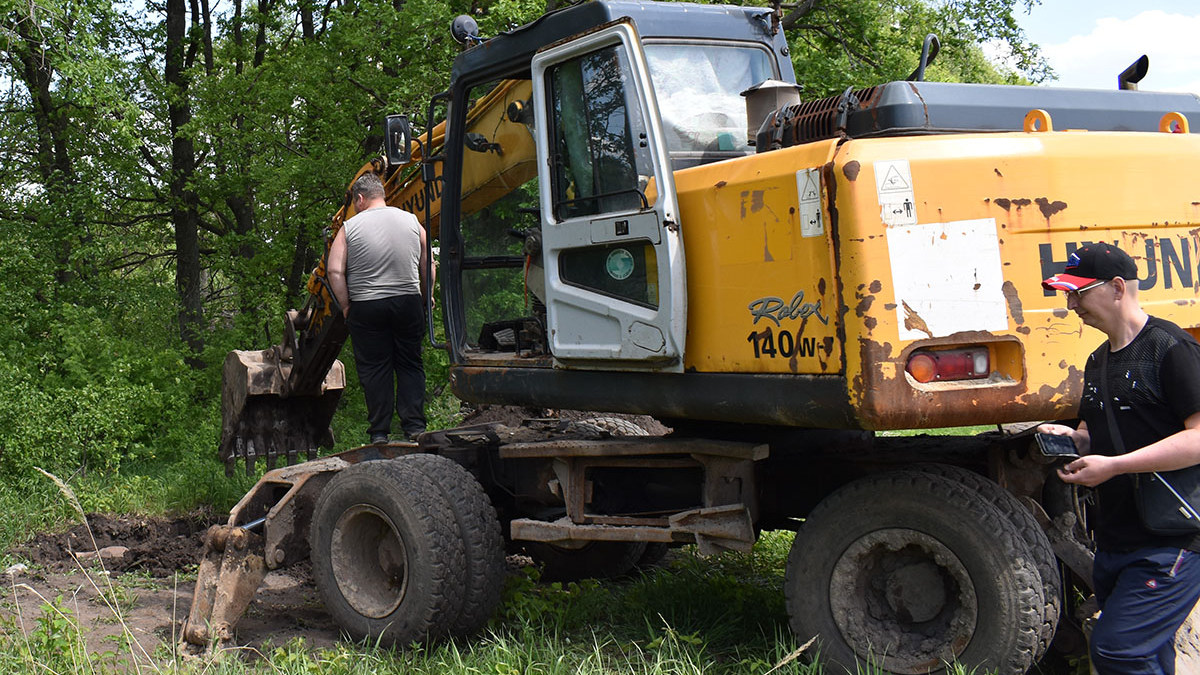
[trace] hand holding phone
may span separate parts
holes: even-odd
[[[1079,457],[1079,453],[1071,436],[1042,433],[1037,433],[1035,437],[1041,452],[1044,456],[1052,458],[1061,458],[1074,459]]]

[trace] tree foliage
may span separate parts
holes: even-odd
[[[447,30],[455,14],[474,15],[484,37],[508,30],[566,3],[554,0],[147,0],[0,0],[0,278],[5,279],[0,299],[0,389],[0,472],[20,472],[33,465],[68,472],[84,467],[114,471],[124,462],[213,452],[220,361],[230,348],[261,348],[279,338],[281,311],[301,302],[307,274],[323,251],[325,230],[355,170],[379,151],[384,114],[406,111],[419,119],[432,95],[446,87],[456,45]],[[938,33],[943,50],[931,78],[997,81],[1042,80],[1049,72],[1018,28],[1013,15],[1032,0],[803,0],[777,8],[807,97],[906,76],[915,66],[924,34]],[[1007,48],[1015,70],[997,69],[984,59],[979,45],[987,40]]]

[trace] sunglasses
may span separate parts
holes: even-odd
[[[1077,300],[1085,292],[1104,285],[1110,282],[1112,280],[1097,280],[1076,290],[1065,291],[1065,295],[1070,298],[1071,296]]]

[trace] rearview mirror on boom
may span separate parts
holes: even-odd
[[[396,166],[407,163],[411,160],[411,126],[406,115],[387,115],[385,122],[385,136],[384,144],[386,157],[389,165]]]

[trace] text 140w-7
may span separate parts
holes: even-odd
[[[817,341],[815,337],[796,337],[789,330],[751,332],[746,339],[753,345],[754,358],[775,358],[810,357],[816,355]]]

